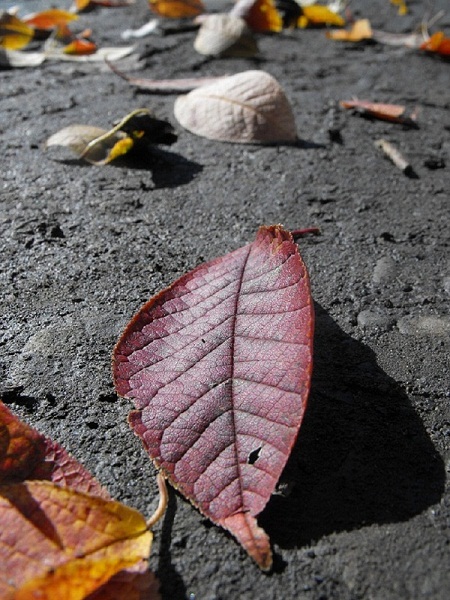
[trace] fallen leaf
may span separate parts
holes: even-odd
[[[239,16],[243,16],[249,27],[256,32],[280,32],[283,28],[283,20],[281,15],[276,8],[274,0],[256,0],[249,8],[247,5],[245,16],[237,14]]]
[[[142,78],[135,78],[127,75],[120,70],[114,65],[110,61],[106,60],[106,64],[110,67],[112,71],[129,83],[149,92],[163,94],[184,93],[203,86],[211,84],[223,79],[225,76],[205,77],[191,78],[159,80]]]
[[[0,47],[0,67],[11,68],[16,68],[35,67],[41,65],[45,60],[45,55],[40,52],[23,52],[19,50],[6,50]]]
[[[197,52],[205,56],[238,56],[247,58],[258,54],[258,47],[252,33],[244,19],[226,14],[214,14],[212,15],[201,15],[195,19],[195,23],[200,23],[200,28],[194,42],[194,47]]]
[[[77,38],[62,48],[64,53],[74,55],[90,55],[96,52],[97,48],[96,44],[94,42],[84,39]]]
[[[347,42],[359,42],[372,39],[372,28],[368,19],[362,19],[355,21],[351,28],[346,30],[327,31],[326,36],[330,39]]]
[[[29,26],[16,16],[8,12],[0,12],[0,47],[9,50],[17,50],[26,46],[34,38],[34,32],[33,28]]]
[[[171,144],[176,141],[177,137],[171,125],[166,121],[154,118],[148,109],[137,109],[124,118],[116,125],[112,129],[108,130],[88,125],[73,125],[66,127],[54,134],[47,141],[44,147],[60,146],[69,148],[79,157],[95,165],[104,165],[127,153],[136,146],[144,147],[153,144]]]
[[[198,88],[186,95],[177,98],[174,108],[175,116],[182,126],[195,134],[215,140],[238,143],[272,143],[295,142],[297,138],[295,120],[291,107],[281,86],[271,75],[263,71],[251,70],[224,78],[216,83]]]
[[[408,14],[408,8],[405,0],[390,0],[391,4],[398,7],[398,14],[400,15],[404,15]]]
[[[133,568],[123,570],[112,577],[109,581],[87,597],[86,600],[162,600],[159,591],[160,584],[154,573],[148,570],[148,565],[146,561],[143,561],[141,571],[134,571]]]
[[[75,0],[74,4],[77,12],[81,12],[86,11],[96,6],[110,8],[126,7],[134,4],[136,0]]]
[[[406,107],[402,105],[380,103],[376,103],[365,100],[352,99],[354,100],[342,101],[339,104],[346,109],[352,109],[361,114],[382,120],[398,123],[417,128],[416,118],[414,114],[407,115],[406,111]]]
[[[140,436],[150,456],[174,486],[215,523],[231,531],[262,569],[269,569],[272,562],[269,537],[257,524],[256,517],[268,502],[295,442],[307,403],[312,366],[313,308],[306,268],[291,234],[280,226],[262,226],[254,242],[198,267],[149,300],[133,318],[118,341],[113,354],[113,371],[116,389],[120,395],[132,399],[137,409],[130,414],[129,421],[136,434]]]
[[[51,600],[62,598],[66,600],[160,600],[158,580],[148,570],[148,559],[152,537],[150,530],[163,515],[167,504],[167,492],[163,477],[158,473],[157,480],[160,496],[159,504],[151,518],[146,521],[140,513],[111,500],[109,494],[90,473],[60,446],[21,421],[0,400],[0,543],[0,599],[5,600]]]
[[[372,29],[372,39],[377,42],[387,45],[396,46],[401,46],[409,48],[419,48],[424,40],[424,35],[422,32],[400,33],[393,33]]]
[[[58,484],[70,487],[76,490],[109,499],[109,494],[89,472],[58,444],[21,421],[0,400],[0,484],[16,483],[27,480],[48,480]]]
[[[50,30],[78,19],[78,15],[68,11],[54,8],[25,16],[22,20],[28,25],[36,29],[46,30]]]
[[[345,25],[345,21],[342,16],[333,11],[328,7],[317,4],[310,5],[302,6],[302,13],[298,20],[298,27],[303,28],[310,26],[314,27],[327,25],[342,27]]]
[[[201,0],[149,0],[149,4],[152,11],[161,16],[172,18],[187,18],[194,17],[204,12],[204,6]]]
[[[450,38],[446,37],[442,30],[432,35],[429,40],[421,44],[420,49],[424,50],[430,53],[435,53],[440,55],[446,57],[450,56]]]
[[[258,53],[258,48],[253,35],[246,23],[243,19],[227,14],[211,14],[198,16],[195,22],[200,23],[200,28],[194,43],[194,47],[197,52],[206,56],[219,56],[252,57]]]
[[[116,573],[135,564],[149,556],[152,538],[144,517],[138,512],[119,503],[85,494],[44,481],[28,481],[30,482],[0,486],[0,518],[2,525],[0,536],[0,561],[2,568],[0,575],[0,597],[4,600],[27,600],[33,598],[44,600],[63,598],[67,600],[81,600],[111,578]]]

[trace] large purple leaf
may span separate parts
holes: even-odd
[[[262,511],[275,487],[296,438],[306,406],[312,367],[313,308],[307,272],[291,234],[280,226],[262,226],[253,243],[196,268],[148,301],[127,326],[114,351],[113,366],[116,389],[120,395],[133,399],[137,410],[130,413],[130,424],[142,440],[155,465],[165,473],[171,483],[215,523],[229,530],[263,569],[270,568],[272,559],[268,536],[257,524],[255,517]]]

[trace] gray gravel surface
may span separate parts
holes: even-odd
[[[272,538],[276,558],[273,573],[263,575],[229,535],[206,521],[192,506],[173,493],[165,520],[158,525],[150,566],[159,573],[164,600],[302,599],[446,600],[450,593],[450,471],[449,342],[448,195],[450,188],[450,63],[401,48],[376,45],[355,46],[330,42],[320,30],[297,31],[259,37],[261,59],[205,60],[193,51],[194,32],[155,36],[137,43],[142,77],[181,77],[233,73],[257,67],[278,78],[294,108],[301,145],[262,147],[225,144],[198,138],[177,126],[173,116],[174,96],[152,96],[137,92],[104,67],[49,62],[36,69],[0,71],[1,209],[1,332],[0,361],[2,398],[23,418],[64,445],[97,476],[116,498],[149,514],[157,501],[153,467],[125,421],[131,404],[115,395],[109,366],[112,349],[123,327],[144,301],[194,266],[248,243],[260,224],[282,223],[288,228],[320,226],[322,235],[300,240],[300,250],[310,272],[317,315],[314,376],[309,408],[298,441],[278,488],[259,520]],[[43,142],[55,131],[74,122],[106,127],[137,107],[147,107],[173,123],[180,134],[177,142],[136,163],[92,167],[59,150],[44,153]],[[142,25],[151,16],[144,2],[118,10],[100,9],[82,16],[82,26],[92,26],[94,39],[103,44],[121,45],[120,31]],[[336,102],[354,96],[419,108],[419,130],[341,112]],[[411,15],[399,17],[387,0],[354,0],[354,14],[371,17],[374,27],[391,31],[408,31],[423,18],[428,3],[410,0]],[[418,177],[405,177],[373,144],[385,137],[408,157]],[[450,36],[449,11],[440,24]],[[448,6],[443,0],[433,3],[434,10]]]

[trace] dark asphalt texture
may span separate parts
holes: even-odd
[[[194,31],[148,37],[136,44],[141,59],[135,76],[156,78],[207,76],[261,68],[278,79],[293,106],[301,144],[267,147],[219,143],[196,137],[178,126],[172,114],[175,96],[151,95],[136,91],[104,66],[49,62],[36,69],[0,70],[1,210],[1,396],[22,418],[62,444],[94,473],[114,497],[150,515],[157,501],[154,469],[126,422],[131,403],[115,396],[110,369],[111,351],[121,331],[140,305],[187,270],[250,242],[260,224],[282,223],[286,228],[319,227],[322,235],[301,239],[299,247],[310,273],[316,309],[315,365],[309,408],[295,448],[278,488],[259,520],[274,542],[274,572],[263,575],[230,536],[210,523],[174,492],[165,519],[158,525],[150,565],[159,575],[164,600],[416,600],[446,600],[450,594],[450,400],[448,390],[450,321],[449,308],[450,63],[401,47],[341,44],[327,40],[322,30],[298,30],[259,37],[260,59],[204,59],[193,50]],[[77,122],[106,127],[138,107],[151,108],[158,117],[170,120],[180,136],[171,147],[160,147],[136,163],[93,167],[58,149],[43,150],[45,139],[63,127]],[[96,10],[82,17],[82,27],[92,27],[95,40],[104,45],[121,45],[120,32],[152,18],[144,1],[128,8]],[[401,18],[387,0],[355,0],[351,6],[356,16],[369,16],[375,28],[407,33],[421,20],[429,3],[409,0],[410,14]],[[368,119],[340,110],[337,102],[355,97],[419,107],[418,129]],[[408,177],[393,165],[373,143],[381,137],[390,141],[409,159],[416,177]],[[450,36],[450,9],[439,24]],[[131,71],[136,62],[127,58],[122,69]],[[442,0],[434,3],[434,12],[448,4]]]

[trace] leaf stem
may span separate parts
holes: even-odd
[[[151,529],[162,517],[167,507],[168,501],[168,492],[165,479],[163,475],[159,471],[156,478],[158,486],[159,494],[159,502],[157,507],[155,511],[151,517],[146,522],[148,529]]]

